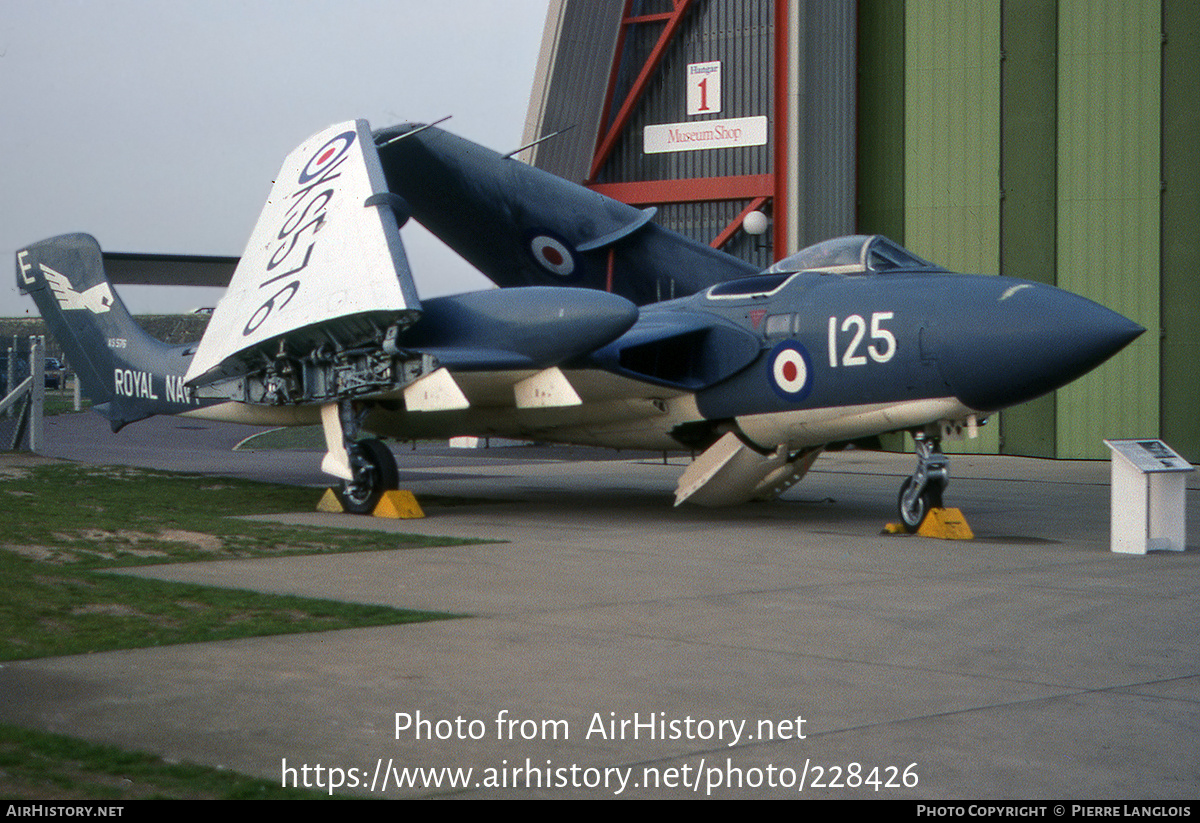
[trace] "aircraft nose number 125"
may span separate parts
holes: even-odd
[[[866,320],[858,314],[848,315],[839,325],[837,316],[830,316],[828,324],[828,340],[829,362],[831,368],[839,367],[838,355],[839,349],[839,327],[841,333],[850,335],[841,358],[840,366],[845,367],[867,365],[868,356],[859,353],[868,329]],[[893,333],[881,324],[894,318],[894,312],[873,312],[870,322],[870,337],[874,341],[865,348],[871,359],[877,363],[886,363],[894,357],[897,349],[897,340]]]

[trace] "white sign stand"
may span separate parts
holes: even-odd
[[[1141,554],[1157,550],[1183,551],[1186,547],[1186,492],[1185,475],[1196,469],[1162,441],[1152,439],[1104,440],[1112,452],[1111,489],[1111,551],[1118,553]]]

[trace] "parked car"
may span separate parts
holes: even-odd
[[[55,357],[45,357],[45,367],[44,384],[46,388],[57,389],[61,388],[63,377],[63,365],[62,361]]]
[[[60,358],[48,356],[45,360],[45,367],[44,384],[46,388],[57,389],[62,386],[64,365]],[[7,385],[8,366],[6,353],[0,353],[0,397],[6,395],[11,388]],[[19,385],[29,374],[28,358],[17,357],[16,362],[15,385]]]

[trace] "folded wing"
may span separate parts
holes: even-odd
[[[756,266],[652,223],[654,209],[640,210],[434,127],[422,127],[409,124],[374,132],[388,185],[410,205],[413,217],[499,286],[564,286],[612,291],[639,305],[691,294],[714,284],[757,272]]]
[[[404,329],[420,316],[420,305],[400,239],[395,197],[390,197],[367,122],[359,120],[334,125],[310,137],[286,158],[224,297],[218,304],[185,378],[189,385],[203,385],[214,380],[246,374],[283,355],[298,356],[328,342],[344,348],[375,340],[392,325]]]

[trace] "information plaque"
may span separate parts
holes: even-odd
[[[1161,440],[1146,438],[1103,441],[1112,450],[1111,491],[1111,550],[1118,553],[1141,554],[1157,550],[1183,551],[1186,547],[1186,493],[1185,474],[1195,470],[1191,464]]]

